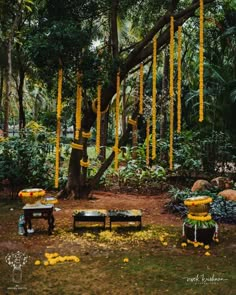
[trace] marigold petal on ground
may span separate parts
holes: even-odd
[[[210,252],[206,251],[208,252],[205,252],[206,257],[207,256],[210,256],[211,255]]]

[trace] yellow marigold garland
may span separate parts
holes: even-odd
[[[115,150],[115,169],[117,172],[118,168],[118,156],[119,138],[119,110],[120,92],[120,73],[118,70],[117,74],[116,85],[116,97],[115,114],[115,146],[114,144]]]
[[[81,159],[80,161],[80,165],[83,167],[86,167],[86,169],[89,165],[89,161],[86,162]]]
[[[133,126],[137,125],[137,120],[134,120],[131,118],[128,119],[128,124],[133,125]]]
[[[173,84],[174,78],[174,18],[172,15],[170,18],[170,64],[170,80],[169,84],[170,106],[170,135],[169,160],[169,166],[170,170],[173,170],[173,145],[174,125],[174,88]]]
[[[198,199],[200,200],[193,200],[195,201],[191,200],[187,200],[189,199],[184,200],[184,204],[187,206],[191,206],[200,205],[207,204],[212,202],[212,198],[210,197],[206,198],[208,199],[202,199],[204,200]]]
[[[79,138],[79,132],[81,128],[81,114],[82,96],[81,78],[81,73],[78,72],[77,77],[77,83],[76,100],[76,122],[75,139],[78,140]]]
[[[99,81],[97,88],[97,118],[96,135],[96,153],[99,154],[100,152],[100,142],[101,126],[101,84]]]
[[[177,89],[178,87],[177,104],[177,132],[180,133],[181,131],[181,81],[182,75],[181,60],[181,56],[182,38],[182,28],[180,25],[178,28],[178,82]]]
[[[147,167],[149,165],[150,149],[149,143],[150,131],[150,119],[148,118],[146,122],[146,163]]]
[[[83,139],[84,138],[88,138],[87,139],[91,137],[91,132],[87,132],[83,131],[82,134]]]
[[[92,108],[93,112],[97,114],[97,98],[93,100],[92,104]],[[100,110],[101,114],[105,114],[108,110],[109,108],[109,104],[104,111]]]
[[[204,101],[203,97],[204,93],[204,50],[204,1],[202,0],[200,0],[200,16],[199,23],[200,21],[199,36],[199,122],[202,122],[204,118]]]
[[[188,218],[193,220],[200,221],[208,221],[212,219],[211,215],[209,214],[206,216],[196,216],[189,213],[187,216]]]
[[[156,157],[156,83],[157,69],[156,71],[157,63],[156,59],[157,53],[157,41],[156,36],[154,36],[153,41],[153,62],[152,75],[153,73],[152,82],[152,159],[154,160]]]
[[[63,72],[61,67],[60,66],[58,73],[58,87],[57,106],[57,121],[56,140],[56,154],[55,173],[55,188],[58,188],[59,180],[59,170],[60,152],[60,140],[61,124],[61,120],[60,122],[61,117],[61,113],[62,107],[61,108],[62,98],[62,86]]]
[[[72,142],[71,145],[72,148],[74,149],[83,150],[83,145],[75,143],[76,142]]]
[[[143,85],[143,63],[141,63],[140,66],[140,86],[139,84],[140,88],[140,92],[139,95],[140,93],[139,106],[139,114],[143,114],[143,90],[144,92]]]

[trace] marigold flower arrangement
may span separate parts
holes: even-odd
[[[187,243],[192,243],[196,247],[201,246],[202,242],[209,239],[210,231],[213,235],[213,240],[218,239],[218,226],[216,222],[212,220],[212,216],[208,213],[209,209],[209,204],[213,199],[208,196],[198,196],[196,197],[192,197],[185,200],[184,203],[188,208],[189,212],[186,218],[183,223],[183,227],[182,232],[184,238],[185,236],[185,230],[194,230],[193,234],[187,234],[191,237],[188,237]],[[202,236],[198,241],[198,236],[201,230],[205,233],[204,229],[209,229],[208,237],[203,238]],[[189,239],[193,237],[193,242]]]

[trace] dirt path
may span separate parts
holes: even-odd
[[[139,195],[124,194],[100,191],[94,191],[90,200],[80,200],[74,201],[62,200],[56,205],[63,210],[55,213],[55,218],[62,216],[70,218],[74,209],[128,209],[141,209],[143,216],[143,224],[159,224],[165,226],[177,225],[181,225],[182,221],[181,221],[180,217],[165,212],[164,207],[165,203],[169,202],[169,197],[167,193],[160,194],[151,196]]]

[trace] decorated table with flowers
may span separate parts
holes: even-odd
[[[57,198],[56,198],[52,196],[45,196],[46,193],[44,189],[38,188],[30,188],[28,189],[24,189],[19,192],[19,196],[25,205],[23,208],[24,212],[24,235],[26,235],[33,232],[32,228],[32,224],[31,220],[34,219],[44,219],[48,220],[48,234],[51,235],[54,227],[54,219],[55,221],[53,214],[54,205],[58,202]]]

